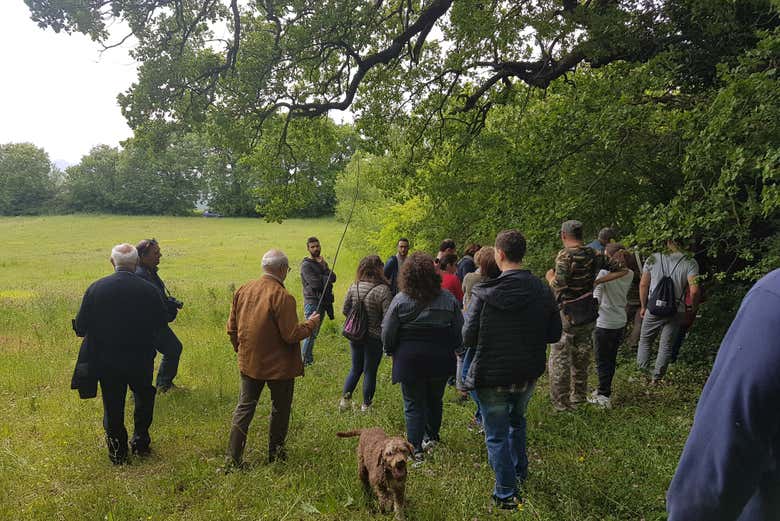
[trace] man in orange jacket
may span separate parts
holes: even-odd
[[[302,323],[298,322],[295,298],[284,288],[284,281],[290,270],[288,258],[282,251],[273,249],[265,254],[262,259],[263,274],[259,279],[248,282],[235,292],[226,331],[238,356],[240,375],[240,391],[238,404],[233,415],[229,441],[229,464],[239,467],[243,465],[242,458],[249,426],[251,422],[263,387],[267,384],[270,390],[272,405],[269,439],[269,462],[285,458],[284,444],[288,430],[295,378],[303,375],[303,364],[301,359],[299,342],[308,337],[320,322],[320,315],[315,313]]]

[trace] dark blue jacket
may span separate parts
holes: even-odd
[[[467,255],[460,259],[457,265],[457,269],[456,274],[462,284],[466,274],[474,272],[478,269],[475,262],[473,256]]]
[[[474,348],[473,359],[464,380],[464,389],[505,386],[523,383],[534,380],[543,374],[546,364],[546,349],[548,343],[559,341],[562,333],[560,314],[549,286],[527,270],[507,270],[497,278],[477,284],[473,289],[463,328],[463,341],[467,347]]]
[[[398,259],[396,255],[391,255],[393,256],[389,257],[384,266],[384,275],[386,279],[390,282],[390,288],[393,295],[396,295],[398,292],[398,282],[399,272],[400,272]]]
[[[415,382],[420,380],[454,375],[456,363],[455,351],[460,349],[462,345],[461,331],[463,320],[460,304],[449,291],[442,291],[433,301],[422,307],[403,291],[395,296],[385,314],[382,324],[382,339],[384,351],[393,357],[392,383]]]
[[[767,521],[780,519],[780,406],[780,270],[776,270],[760,280],[748,293],[722,342],[712,371],[700,397],[691,431],[667,495],[668,521]]]

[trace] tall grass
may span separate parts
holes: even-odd
[[[71,216],[0,219],[0,233],[4,247],[0,272],[0,519],[127,520],[352,520],[381,519],[364,496],[357,478],[354,440],[336,439],[334,432],[362,426],[380,426],[393,435],[404,433],[401,391],[390,383],[389,359],[381,363],[374,411],[339,413],[336,406],[349,365],[348,345],[338,332],[342,317],[326,322],[315,348],[316,362],[296,384],[286,463],[266,464],[268,397],[265,391],[251,428],[246,456],[252,467],[246,471],[225,475],[216,472],[223,461],[238,385],[237,363],[224,329],[233,289],[259,275],[262,252],[278,246],[288,253],[294,268],[286,284],[302,306],[297,266],[306,253],[305,238],[319,236],[325,256],[332,256],[341,228],[334,220],[291,220],[279,225],[249,219]],[[528,440],[531,462],[523,509],[510,515],[493,512],[487,507],[493,480],[482,439],[466,429],[473,407],[454,403],[452,390],[446,391],[442,444],[423,467],[410,471],[408,518],[423,520],[482,520],[502,516],[532,520],[664,520],[664,495],[689,428],[704,374],[673,367],[669,386],[648,390],[632,372],[627,357],[618,369],[613,411],[583,408],[573,413],[553,414],[544,377],[531,402],[528,420]],[[109,464],[104,445],[100,399],[81,401],[68,386],[79,343],[69,328],[87,284],[111,271],[107,258],[112,245],[156,236],[164,253],[159,273],[185,305],[173,327],[185,346],[177,382],[183,389],[157,397],[152,432],[154,456],[117,469]],[[336,301],[337,311],[359,260],[353,253],[344,251],[337,268]],[[127,425],[131,427],[132,399],[128,399]]]

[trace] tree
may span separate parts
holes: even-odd
[[[47,153],[42,149],[30,143],[10,143],[0,145],[0,215],[11,215],[34,214],[42,211],[45,203],[53,196],[54,188],[54,182],[51,175],[54,168]]]
[[[206,159],[206,148],[199,136],[185,135],[172,139],[167,135],[165,143],[155,142],[148,137],[128,139],[123,150],[102,145],[93,148],[88,155],[83,157],[80,163],[67,169],[65,186],[68,194],[68,206],[72,211],[132,214],[185,214],[193,209],[201,193],[201,179]]]
[[[118,183],[117,166],[121,153],[119,149],[102,144],[91,149],[89,153],[82,158],[79,164],[70,166],[66,170],[66,177],[65,184],[69,209],[78,212],[114,212],[114,198],[119,190]]]
[[[84,0],[26,0],[35,21],[42,27],[87,34],[107,47],[123,42],[130,34],[116,42],[110,39],[109,27],[117,18],[126,21],[138,42],[133,55],[142,62],[139,80],[121,100],[127,117],[133,128],[151,119],[197,121],[207,109],[215,107],[242,119],[248,113],[256,127],[280,112],[290,117],[322,115],[333,109],[403,115],[425,98],[458,99],[454,113],[475,109],[477,117],[518,82],[543,89],[584,62],[595,68],[618,60],[643,61],[677,42],[686,41],[671,17],[685,17],[696,0],[643,1],[639,0],[528,0],[523,1],[481,0],[372,0],[265,0],[242,5],[236,0]]]

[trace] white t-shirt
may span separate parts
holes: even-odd
[[[699,273],[699,266],[695,259],[686,257],[681,251],[668,254],[656,253],[650,256],[646,261],[643,268],[643,272],[649,272],[651,277],[649,292],[650,296],[658,283],[664,275],[670,275],[673,282],[675,293],[675,297],[678,301],[678,311],[685,312],[685,307],[684,294],[688,284],[688,277],[696,277]]]
[[[597,285],[594,290],[593,294],[599,301],[599,311],[596,326],[605,329],[620,329],[626,326],[627,320],[626,312],[627,300],[627,295],[633,280],[634,272],[628,269],[628,273],[621,277],[611,281]],[[600,270],[596,278],[599,278],[608,274],[608,270]]]

